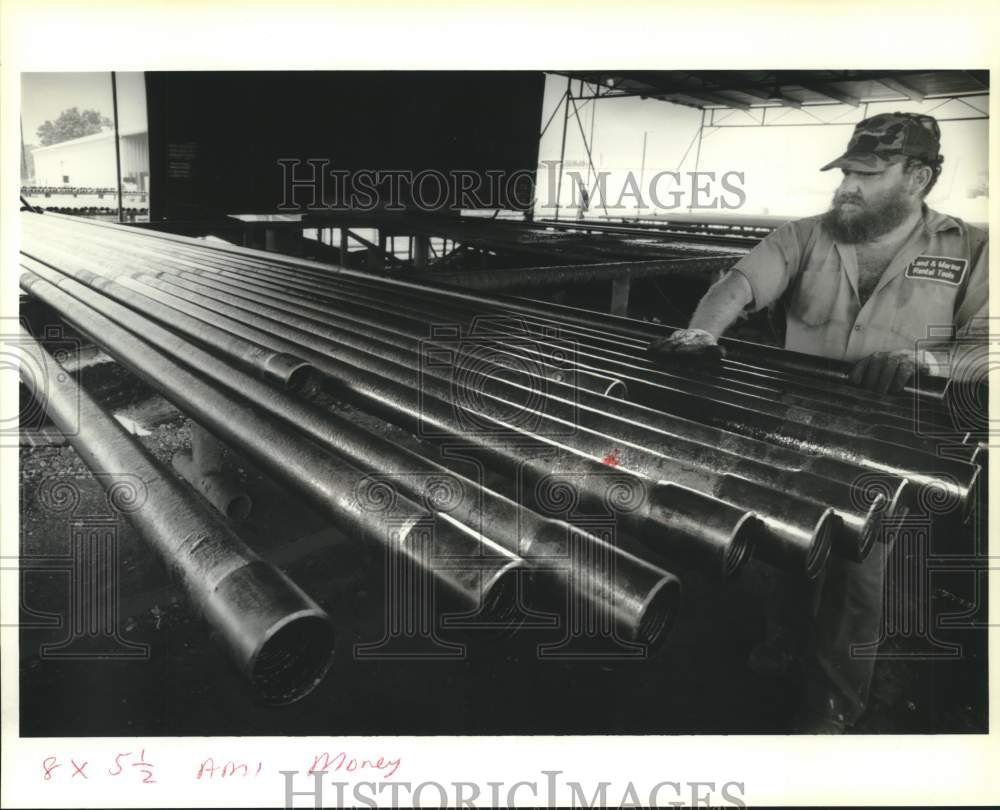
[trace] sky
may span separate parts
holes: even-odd
[[[822,172],[818,169],[844,152],[855,123],[863,118],[863,109],[839,105],[810,110],[827,121],[838,120],[839,126],[748,126],[740,128],[705,128],[698,158],[698,171],[714,171],[719,179],[725,172],[742,172],[746,201],[741,207],[728,213],[798,217],[824,212],[841,177],[838,170]],[[583,132],[590,138],[593,115],[591,154],[596,170],[612,172],[607,181],[616,202],[629,169],[638,177],[642,171],[643,138],[646,134],[644,187],[658,171],[694,172],[701,110],[658,100],[632,97],[594,101],[579,109]],[[986,222],[988,214],[987,197],[969,195],[987,181],[988,121],[940,122],[944,160],[942,176],[928,198],[929,206],[973,222]],[[976,115],[960,101],[916,103],[870,104],[868,115],[892,111],[929,112],[939,118]],[[566,168],[581,171],[586,181],[587,153],[571,106],[566,138]],[[539,162],[559,160],[563,115],[559,109],[540,142]],[[542,125],[557,108],[568,83],[564,76],[547,75]],[[742,111],[719,111],[717,124],[747,124],[753,121]],[[780,123],[816,123],[805,112],[786,110]],[[562,205],[570,204],[576,186],[563,176]],[[539,200],[549,200],[546,171],[539,171]],[[986,110],[988,96],[968,98],[967,102]],[[670,205],[668,181],[664,178],[660,199]],[[610,213],[635,214],[634,199],[624,200],[631,210]],[[708,212],[713,216],[727,214],[721,209]],[[723,195],[728,202],[736,201],[734,195]],[[686,204],[673,210],[687,212]],[[651,206],[639,213],[654,213]],[[686,192],[684,202],[690,202],[690,192]],[[769,119],[780,112],[768,112]],[[576,216],[575,207],[567,215]]]
[[[110,72],[95,73],[23,73],[21,79],[22,104],[21,115],[24,139],[27,144],[38,144],[37,129],[47,120],[55,120],[62,111],[75,106],[80,110],[95,109],[112,120],[112,101]],[[144,80],[141,72],[117,72],[119,127],[121,131],[144,130],[146,126],[146,114]]]

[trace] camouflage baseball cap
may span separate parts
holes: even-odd
[[[821,171],[837,168],[858,171],[881,171],[894,163],[902,162],[908,157],[920,158],[933,165],[939,161],[940,131],[937,121],[931,116],[912,113],[893,112],[880,114],[866,119],[857,124],[846,151],[842,156],[822,167]]]

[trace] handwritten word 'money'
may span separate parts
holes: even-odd
[[[387,779],[393,776],[401,765],[401,757],[389,758],[380,756],[376,759],[368,759],[351,757],[343,751],[331,756],[327,751],[315,757],[312,764],[306,773],[337,771],[355,772],[361,770],[373,770],[385,771],[381,779]]]

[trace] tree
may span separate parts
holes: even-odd
[[[61,112],[55,121],[47,120],[38,128],[37,133],[42,146],[46,146],[98,133],[104,128],[113,126],[111,120],[96,110],[90,109],[81,112],[74,106]]]

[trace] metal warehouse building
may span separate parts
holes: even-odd
[[[67,187],[113,188],[116,184],[114,131],[109,129],[96,134],[35,149],[33,153],[35,164],[35,181],[38,186]],[[148,175],[149,156],[147,132],[143,130],[120,132],[121,167],[123,183],[127,189],[138,191],[148,191],[149,180]]]

